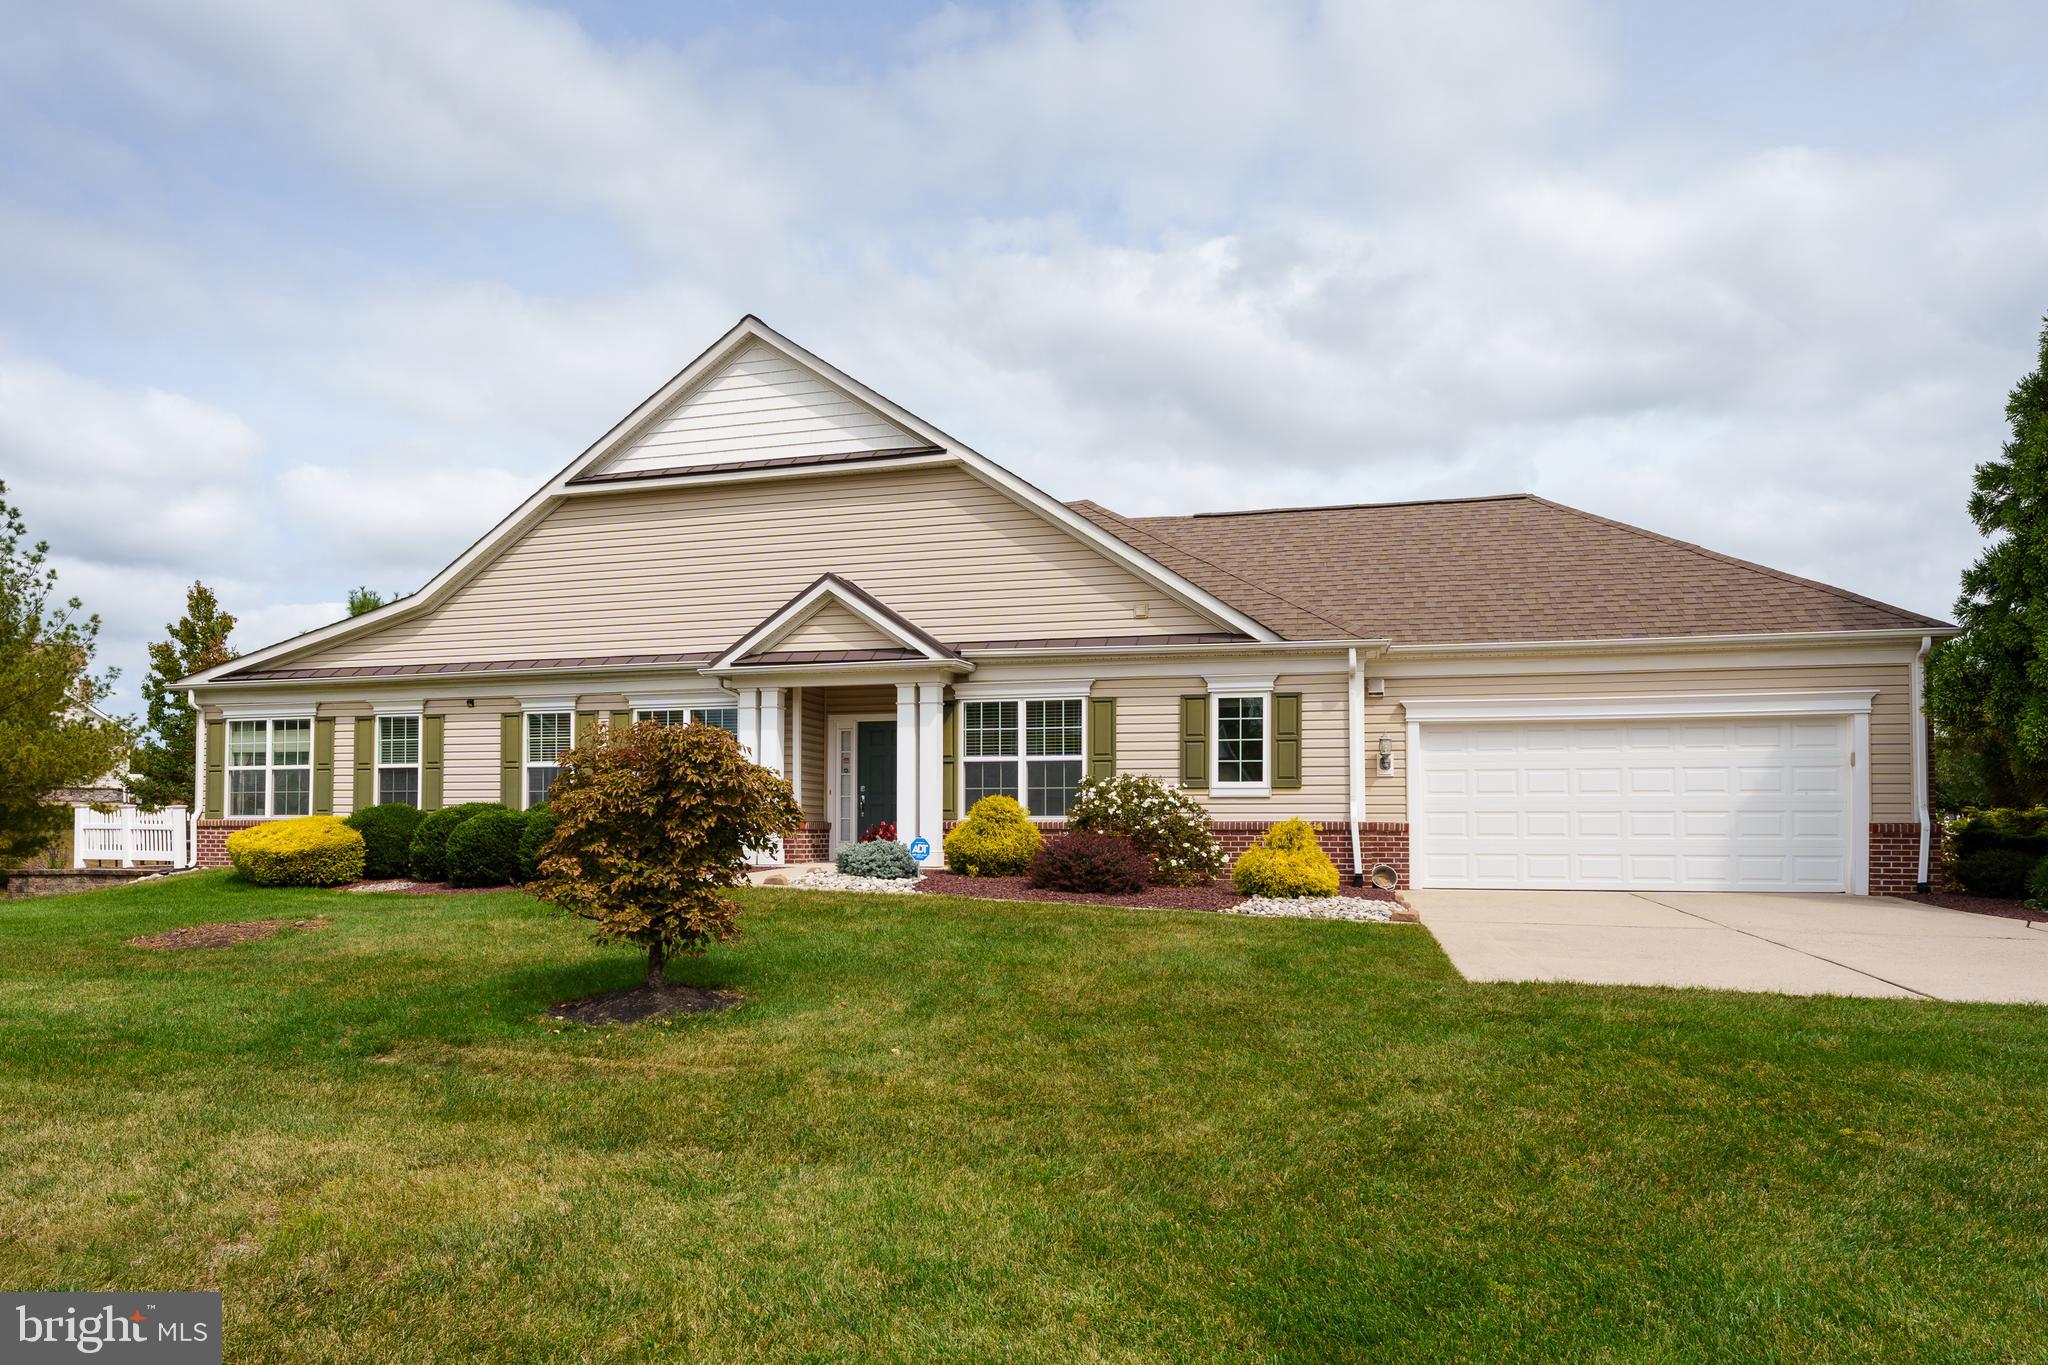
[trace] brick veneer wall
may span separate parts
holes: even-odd
[[[784,837],[784,861],[788,864],[829,861],[831,857],[830,824],[811,825],[807,823],[796,832]]]
[[[1920,832],[1917,822],[1873,824],[1869,828],[1869,890],[1874,895],[1909,894],[1916,889],[1918,874]],[[1930,857],[1929,877],[1938,888],[1941,872],[1934,859]]]
[[[196,822],[195,837],[197,844],[195,862],[199,868],[217,868],[231,865],[225,846],[228,837],[237,832],[266,822],[259,819],[232,819],[210,820],[202,819]]]

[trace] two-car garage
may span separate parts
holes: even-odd
[[[1867,888],[1868,724],[1872,693],[1865,691],[1519,700],[1407,701],[1409,822],[1413,881],[1417,887],[1856,892]]]

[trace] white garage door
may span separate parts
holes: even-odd
[[[1460,887],[1795,891],[1846,891],[1850,879],[1848,722],[1834,718],[1671,721],[1422,724],[1418,864],[1421,886]]]

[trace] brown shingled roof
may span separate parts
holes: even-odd
[[[1127,525],[1146,539],[1131,544],[1290,638],[1339,633],[1413,643],[1521,641],[1943,627],[1938,620],[1529,495],[1488,498],[1125,519],[1087,502],[1070,505],[1115,535]],[[1282,591],[1289,606],[1312,601],[1319,617],[1342,622],[1341,632],[1262,611]]]

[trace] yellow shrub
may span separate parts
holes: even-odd
[[[361,878],[367,850],[362,835],[335,816],[312,816],[269,822],[230,835],[225,845],[233,866],[240,876],[262,885],[299,886],[336,885]]]
[[[945,837],[944,848],[948,869],[971,876],[1014,876],[1023,874],[1044,841],[1023,806],[1011,797],[996,795],[983,798],[972,807],[967,820]]]
[[[1232,872],[1233,887],[1240,895],[1281,898],[1337,895],[1340,880],[1337,868],[1321,848],[1313,825],[1293,818],[1276,825],[1260,841],[1240,857]]]

